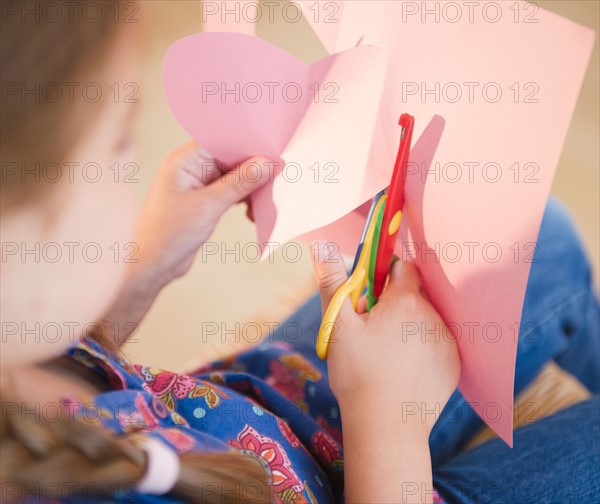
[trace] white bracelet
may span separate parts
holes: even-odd
[[[171,491],[174,487],[179,477],[180,469],[180,461],[177,453],[171,447],[155,438],[150,437],[142,443],[142,448],[147,456],[147,465],[146,472],[138,484],[138,491],[143,494],[162,495]]]

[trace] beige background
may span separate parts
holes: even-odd
[[[284,262],[280,253],[276,253],[273,260],[264,263],[236,262],[232,253],[223,260],[217,256],[206,258],[199,256],[190,273],[164,290],[126,351],[135,361],[175,370],[182,370],[230,352],[244,344],[240,335],[251,340],[261,334],[267,336],[269,324],[280,321],[315,289],[308,252],[296,263]],[[169,151],[189,138],[171,116],[162,90],[161,79],[162,60],[169,45],[178,38],[198,32],[201,28],[199,3],[195,1],[142,1],[141,18],[144,33],[140,41],[142,53],[140,109],[135,131],[140,153],[140,183],[135,185],[141,203],[159,164]],[[562,155],[552,192],[565,202],[570,209],[581,232],[598,278],[600,247],[599,241],[600,215],[599,188],[599,56],[597,39],[592,59]],[[308,62],[325,54],[324,49],[303,21],[290,30],[290,23],[259,25],[259,34]],[[244,244],[255,239],[254,228],[244,217],[242,206],[231,210],[222,220],[211,240],[222,246],[234,247],[234,240]],[[599,27],[599,1],[538,1],[539,5],[592,28],[597,32]],[[203,328],[218,329],[214,335],[203,340]]]

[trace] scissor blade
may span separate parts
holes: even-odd
[[[360,240],[354,260],[353,265],[351,270],[351,274],[355,271],[358,261],[362,251],[363,245],[367,235],[369,228],[371,222],[374,216],[376,206],[379,200],[383,194],[385,194],[388,189],[388,187],[375,195],[368,213],[362,232]]]

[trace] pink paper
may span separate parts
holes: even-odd
[[[300,165],[304,176],[292,183],[281,175],[252,198],[260,242],[283,242],[299,235],[320,236],[339,243],[344,251],[353,254],[364,217],[352,211],[389,183],[399,135],[397,120],[403,111],[416,118],[405,211],[398,253],[417,260],[427,293],[457,338],[462,362],[461,390],[474,409],[507,443],[512,444],[512,408],[516,339],[532,250],[562,146],[593,45],[593,31],[524,2],[496,3],[501,12],[476,10],[473,4],[435,2],[441,13],[422,16],[423,2],[354,1],[340,3],[341,24],[311,23],[327,47],[340,52],[308,67],[259,39],[233,34],[197,35],[175,42],[165,60],[165,89],[174,114],[192,136],[217,157],[230,164],[260,153]],[[202,84],[296,81],[311,99],[252,103],[202,100]],[[322,88],[332,82],[338,85],[337,103],[315,102],[309,88],[315,82]],[[323,184],[325,163],[337,163],[336,183]],[[319,163],[319,181],[311,180],[313,163]],[[460,18],[456,19],[455,4],[464,9]]]
[[[388,183],[390,174],[386,170],[366,176],[386,68],[386,53],[379,48],[366,46],[349,49],[308,66],[287,53],[256,37],[230,33],[202,33],[179,40],[169,49],[164,66],[164,85],[173,114],[190,134],[218,159],[231,166],[257,154],[288,161],[281,176],[253,195],[253,208],[260,246],[267,243],[280,245],[294,237],[335,221],[353,210]],[[364,69],[357,76],[355,68]]]
[[[473,11],[471,17],[466,4],[462,4],[462,19],[455,23],[447,21],[457,12],[442,2],[435,2],[440,14],[425,14],[424,3],[407,2],[345,1],[342,28],[334,44],[331,26],[312,24],[332,51],[353,46],[359,34],[368,43],[387,48],[391,60],[403,63],[389,66],[383,100],[382,124],[392,125],[400,109],[417,117],[416,134],[426,125],[423,119],[439,113],[447,123],[432,166],[412,157],[414,164],[407,180],[407,224],[412,235],[403,252],[405,257],[417,249],[416,256],[429,297],[456,334],[463,364],[460,389],[479,415],[508,443],[512,445],[512,413],[516,336],[533,248],[562,147],[593,46],[594,31],[525,2],[503,3],[500,11]],[[392,127],[385,127],[387,141],[394,142],[398,132]],[[456,89],[462,89],[463,99],[454,103]],[[504,96],[496,100],[495,90],[500,89]],[[470,176],[470,163],[479,163]],[[457,164],[463,173],[456,179]],[[341,225],[334,230],[344,235]],[[497,250],[503,255],[496,261]],[[333,241],[340,235],[331,233]],[[456,251],[463,253],[457,261]]]

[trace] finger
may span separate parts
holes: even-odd
[[[363,296],[359,299],[357,307],[357,313],[360,314],[366,313],[367,309],[367,300],[365,296]]]
[[[420,276],[417,268],[413,261],[408,262],[396,261],[392,268],[388,286],[388,290],[399,291],[419,291],[420,287]]]
[[[254,222],[254,218],[253,209],[252,203],[248,197],[245,201],[247,206],[246,213],[247,218],[251,221]]]
[[[167,175],[172,177],[175,183],[177,189],[184,191],[194,188],[202,187],[221,177],[226,167],[214,159],[213,156],[204,149],[198,146],[195,141],[190,141],[182,146],[170,153],[165,162],[164,167]]]
[[[346,268],[342,257],[337,248],[330,243],[324,242],[314,242],[311,247],[312,252],[311,256],[320,294],[323,312],[325,312],[335,293],[338,289],[347,279]]]
[[[213,182],[217,180],[231,169],[225,164],[213,158],[209,155],[211,160],[203,160],[201,167],[200,176],[205,186],[212,184]]]
[[[189,155],[195,150],[200,148],[196,142],[191,140],[171,151],[166,157],[167,165],[171,166],[180,162],[182,158]]]
[[[204,194],[210,199],[212,208],[220,214],[224,213],[229,208],[247,197],[257,189],[271,179],[272,166],[274,162],[262,157],[256,157],[248,160],[241,164],[207,186]]]

